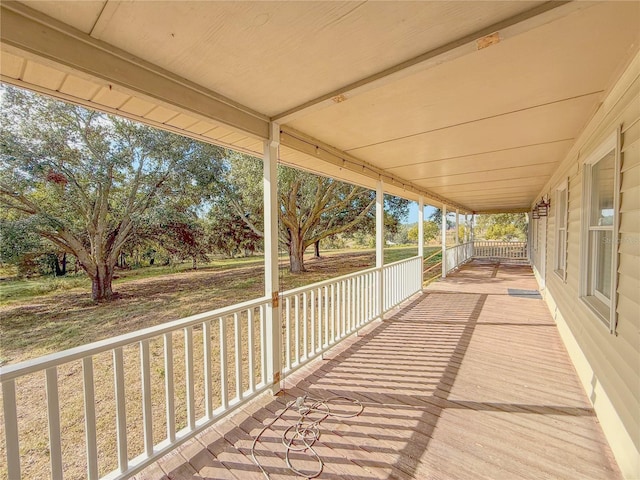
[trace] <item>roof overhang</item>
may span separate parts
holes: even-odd
[[[376,2],[357,4],[350,2],[279,3],[275,2],[119,2],[113,0],[81,2],[2,2],[1,49],[1,80],[202,140],[261,156],[271,121],[281,124],[281,159],[284,163],[372,188],[382,179],[388,193],[456,208],[462,212],[525,211],[567,153],[619,73],[638,49],[639,2]]]

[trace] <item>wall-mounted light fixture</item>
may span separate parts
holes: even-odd
[[[539,219],[540,217],[544,217],[548,216],[549,209],[550,205],[550,199],[546,196],[537,202],[532,211],[532,215],[534,219]]]
[[[540,218],[539,212],[537,206],[537,204],[532,210],[532,219],[536,220]]]

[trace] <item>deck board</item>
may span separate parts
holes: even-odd
[[[250,458],[253,437],[295,397],[308,394],[321,399],[345,394],[363,402],[364,413],[354,418],[327,418],[316,450],[326,464],[319,478],[360,480],[397,479],[593,479],[618,479],[622,477],[544,301],[536,293],[536,284],[530,267],[472,262],[445,279],[431,284],[423,293],[360,332],[283,381],[284,392],[277,397],[264,396],[201,434],[135,477],[142,479],[260,479],[264,476]],[[298,417],[290,410],[265,433],[258,447],[259,459],[274,480],[298,478],[286,468],[280,434]],[[313,461],[301,459],[299,465],[313,470]]]

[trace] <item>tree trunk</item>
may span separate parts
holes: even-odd
[[[63,252],[60,256],[60,254],[56,255],[55,262],[55,275],[58,276],[62,276],[66,275],[67,269],[67,261],[66,252]]]
[[[304,251],[305,249],[303,239],[295,235],[291,235],[291,243],[289,247],[290,265],[290,273],[300,273],[306,271],[304,264]]]
[[[314,244],[314,254],[315,258],[320,258],[320,240],[317,240]]]
[[[97,266],[97,274],[92,277],[92,299],[98,302],[111,300],[113,297],[112,283],[113,279],[113,267],[104,264]]]

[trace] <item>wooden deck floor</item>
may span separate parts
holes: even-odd
[[[358,398],[365,405],[362,415],[348,419],[328,419],[321,424],[321,438],[316,450],[326,464],[320,478],[331,479],[559,479],[619,479],[620,473],[544,302],[536,292],[536,283],[529,267],[472,263],[443,281],[437,282],[386,320],[372,324],[358,336],[349,339],[318,361],[285,380],[285,394],[278,397],[264,396],[223,423],[213,427],[135,477],[139,479],[264,479],[249,457],[253,436],[294,398],[305,393],[324,398],[342,394]],[[288,412],[263,438],[258,448],[259,458],[273,479],[298,478],[286,469],[280,435],[288,423],[298,416]]]

